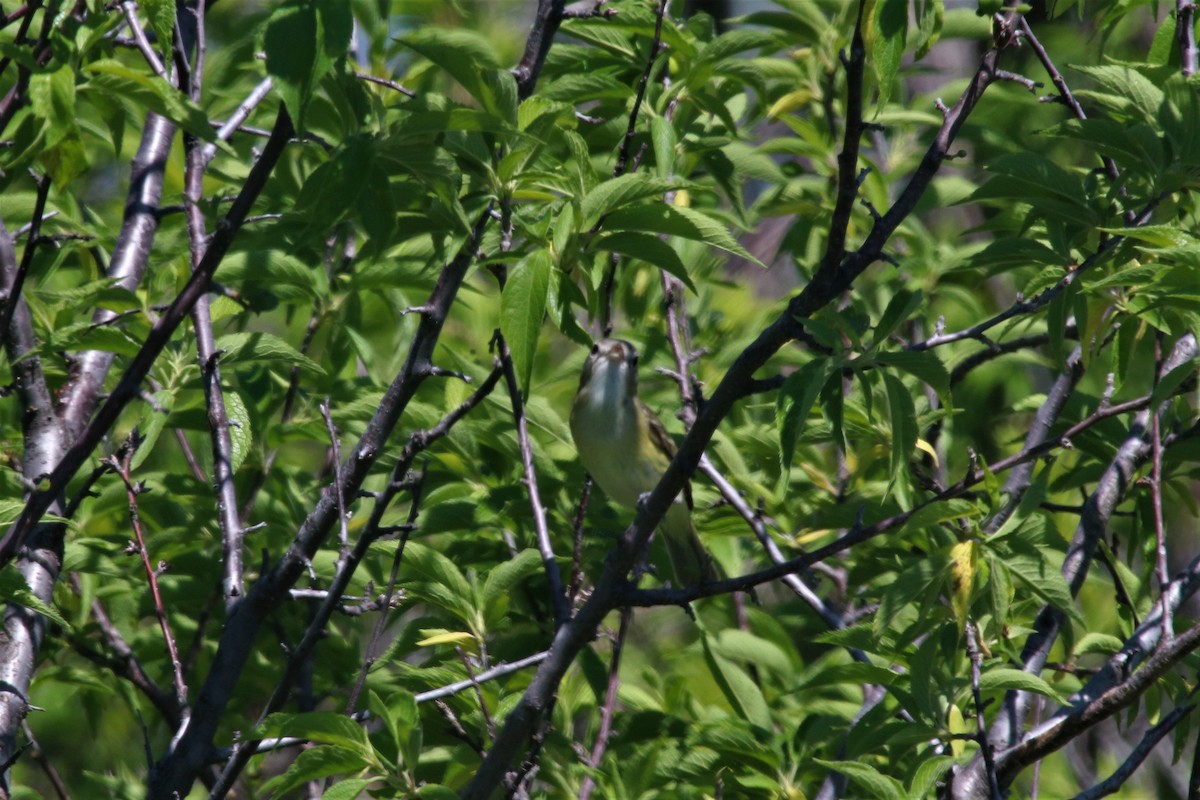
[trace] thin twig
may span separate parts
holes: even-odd
[[[1159,414],[1154,412],[1151,416],[1151,462],[1150,491],[1155,539],[1155,563],[1162,606],[1163,640],[1169,642],[1173,635],[1173,617],[1168,611],[1166,590],[1170,580],[1165,529],[1163,513],[1162,476],[1162,446]],[[1154,344],[1155,366],[1153,386],[1157,387],[1163,375],[1163,332],[1156,331]]]
[[[152,71],[161,79],[170,82],[169,76],[162,61],[149,41],[137,17],[137,4],[131,0],[124,0],[120,5],[125,14],[126,21],[132,32],[135,43]]]
[[[233,239],[290,139],[292,128],[286,109],[281,108],[273,136],[244,183],[237,199],[211,239],[202,262],[169,307],[152,327],[149,335],[116,385],[48,477],[45,489],[32,495],[18,520],[0,540],[0,563],[9,563],[55,497],[59,495],[102,439],[108,434],[125,406],[139,394],[141,383],[171,339],[173,334],[205,291],[209,281],[231,246]]]
[[[35,763],[39,765],[53,789],[58,800],[70,800],[70,795],[66,785],[61,776],[35,737],[27,721],[22,721],[22,729],[30,745],[30,756]]]
[[[347,712],[354,712],[369,672],[375,661],[379,645],[384,636],[392,599],[396,596],[399,571],[410,532],[415,526],[427,474],[427,470],[423,468],[419,476],[404,482],[411,493],[410,505],[406,524],[403,528],[393,557],[387,585],[383,598],[384,609],[377,619],[371,636],[367,643],[364,658],[353,688],[347,700]],[[395,479],[398,474],[394,470],[389,487],[378,501],[367,527],[368,531],[377,530],[384,510],[390,502],[391,496],[387,492],[397,490],[401,484]]]
[[[330,437],[333,469],[333,484],[331,488],[334,494],[338,517],[339,557],[339,567],[343,564],[349,553],[350,547],[348,524],[348,515],[342,488],[341,456],[339,435],[331,416],[329,401],[327,396],[320,405],[321,414],[326,424],[327,431]]]
[[[797,573],[849,548],[903,525],[915,514],[928,506],[963,495],[987,476],[1042,458],[1063,447],[1071,438],[1112,417],[1148,408],[1150,400],[1150,394],[1124,403],[1098,409],[1083,420],[1071,426],[1064,434],[994,462],[985,468],[971,467],[963,478],[910,510],[893,515],[868,525],[855,526],[826,546],[773,566],[734,578],[724,579],[701,585],[676,589],[634,589],[624,586],[618,593],[618,605],[628,604],[640,606],[676,606],[706,597],[747,590],[785,575]]]
[[[411,98],[415,97],[416,93],[395,81],[356,71],[355,77],[362,80],[384,86]]]
[[[662,30],[668,4],[668,0],[659,0],[656,11],[655,31],[630,111],[626,128],[613,170],[613,177],[624,175],[629,164],[631,146],[636,132],[637,122],[653,68],[659,56],[662,45]],[[612,311],[616,269],[619,259],[614,253],[610,258],[601,287],[603,302],[601,317],[601,328],[606,336],[610,334],[613,328]],[[602,224],[602,220],[597,223],[597,228]]]
[[[578,596],[579,591],[582,585],[582,556],[585,518],[593,483],[590,475],[585,475],[572,525],[573,539],[572,569],[570,582],[567,592],[568,601],[573,607]]]
[[[478,685],[541,663],[547,656],[549,651],[543,651],[512,662],[499,664],[478,673],[472,678],[449,684],[445,686],[419,693],[415,695],[415,701],[419,704],[437,700],[453,695],[474,687]]]
[[[10,325],[18,303],[22,301],[22,291],[25,279],[32,265],[33,257],[39,244],[41,224],[46,217],[44,213],[50,187],[50,179],[47,174],[37,179],[37,188],[33,213],[29,225],[29,235],[19,263],[14,270],[0,278],[0,288],[3,292],[0,296],[0,343],[8,342]]]
[[[238,131],[254,110],[270,93],[273,86],[272,78],[268,77],[262,80],[251,92],[230,117],[218,126],[216,137],[218,141],[227,141],[234,133]],[[218,149],[216,143],[210,142],[203,145],[201,149],[201,157],[206,165],[214,158]]]
[[[570,610],[560,571],[550,538],[545,509],[541,500],[532,448],[529,437],[527,419],[510,352],[498,328],[494,333],[492,341],[495,345],[498,365],[502,368],[509,394],[521,455],[524,478],[534,521],[536,541],[549,585],[556,629],[569,620]]]
[[[111,463],[126,488],[131,525],[135,537],[137,551],[143,563],[156,614],[168,653],[174,679],[175,697],[180,713],[180,724],[185,726],[189,718],[188,691],[174,636],[172,632],[158,583],[158,571],[151,563],[138,511],[138,496],[143,490],[142,486],[133,482],[130,470],[133,448],[129,448],[122,457],[113,457]]]
[[[111,670],[113,674],[128,681],[148,699],[169,726],[174,729],[179,725],[179,710],[175,695],[159,686],[149,675],[131,647],[111,620],[100,601],[94,599],[91,604],[91,613],[99,630],[99,637],[108,651],[103,653],[93,649],[96,644],[96,635],[70,635],[66,638],[75,651],[84,657]],[[71,574],[69,582],[77,597],[84,597],[83,582],[77,574]]]
[[[234,479],[234,452],[231,426],[241,424],[236,420],[230,420],[226,403],[208,294],[201,294],[190,310],[205,396],[212,462],[212,480],[217,502],[218,520],[222,541],[222,586],[227,612],[232,612],[233,603],[244,594],[243,527],[237,511],[239,507]],[[207,228],[201,204],[206,163],[201,144],[193,135],[184,134],[186,161],[184,199],[192,271],[201,269],[208,246]],[[202,35],[197,50],[197,60],[189,84],[193,102],[199,102],[205,49]],[[203,13],[196,17],[202,33]],[[180,433],[176,435],[183,444],[187,439]]]
[[[981,678],[981,655],[978,643],[978,630],[973,620],[968,619],[965,624],[964,637],[971,668],[971,683],[973,702],[976,720],[976,739],[983,757],[989,788],[989,793],[992,800],[1002,800],[1002,795],[999,788],[992,748],[987,732],[987,727],[984,715],[984,706],[980,684]]]
[[[1111,795],[1119,791],[1159,742],[1181,721],[1194,709],[1195,705],[1184,705],[1174,709],[1145,733],[1142,739],[1126,759],[1107,779],[1076,795],[1072,800],[1094,800]]]
[[[485,698],[480,684],[476,677],[468,656],[459,646],[454,648],[466,672],[468,681],[475,694],[486,728],[489,741],[494,740],[496,733],[496,725]]]
[[[589,759],[589,764],[593,771],[585,777],[578,796],[578,800],[589,800],[596,786],[593,775],[598,769],[605,753],[611,735],[620,684],[619,669],[624,645],[632,622],[632,607],[626,607],[621,610],[619,626],[613,642],[605,698],[601,711],[600,723]]]
[[[1087,119],[1086,113],[1071,91],[1064,78],[1053,62],[1050,56],[1035,34],[1027,19],[1022,15],[1018,22],[1021,39],[1031,47],[1046,71],[1059,94],[1061,101],[1069,108],[1076,119],[1083,120]],[[1109,157],[1105,156],[1102,160],[1107,174],[1114,182],[1119,181],[1120,174],[1115,162]]]

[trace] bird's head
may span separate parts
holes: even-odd
[[[586,361],[581,375],[580,390],[597,391],[609,397],[620,396],[631,398],[637,394],[637,377],[638,351],[630,342],[618,339],[602,339],[595,342]]]

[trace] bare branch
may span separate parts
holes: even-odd
[[[632,607],[626,607],[621,610],[619,626],[612,644],[612,653],[604,702],[601,708],[600,723],[589,759],[589,764],[595,772],[599,767],[611,736],[613,719],[615,714],[620,683],[619,669],[624,645],[632,622]],[[593,776],[589,774],[584,780],[578,795],[579,800],[589,800],[596,786]]]
[[[161,60],[150,43],[136,15],[137,4],[131,0],[125,0],[120,5],[125,14],[126,21],[132,32],[134,42],[151,69],[157,76],[165,81],[170,82],[170,78]]]
[[[1147,731],[1143,738],[1126,759],[1113,773],[1110,777],[1074,797],[1073,800],[1095,800],[1116,793],[1133,774],[1158,743],[1164,737],[1196,707],[1191,705],[1176,707],[1157,724]]]
[[[1194,0],[1176,0],[1176,38],[1181,58],[1181,74],[1185,77],[1190,77],[1196,73],[1200,62],[1200,52],[1197,47],[1194,28],[1195,14],[1197,6]]]
[[[114,456],[111,463],[114,469],[126,487],[131,525],[135,538],[136,550],[142,561],[158,622],[161,629],[171,665],[175,691],[175,700],[180,716],[180,726],[185,726],[189,718],[188,691],[177,646],[170,625],[158,583],[159,570],[152,565],[141,523],[138,508],[138,496],[143,490],[142,485],[133,483],[130,467],[134,447],[129,447],[122,456]]]

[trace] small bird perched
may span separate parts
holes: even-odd
[[[676,449],[659,418],[637,396],[638,351],[630,342],[616,339],[603,339],[595,343],[584,365],[570,418],[570,427],[582,464],[594,480],[614,502],[635,510],[641,496],[653,490],[666,470]],[[677,583],[685,586],[717,580],[719,576],[691,521],[691,491],[684,489],[684,502],[674,502],[660,524]]]

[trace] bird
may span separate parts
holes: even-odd
[[[641,497],[656,486],[674,456],[675,447],[660,419],[638,396],[638,350],[630,342],[606,337],[594,343],[582,369],[580,384],[572,406],[570,428],[582,464],[595,482],[611,500],[623,507],[636,509]],[[701,541],[691,519],[691,496],[689,487],[684,489],[682,501],[677,497],[658,526],[667,547],[675,579],[682,587],[715,581],[720,577],[712,557]]]

